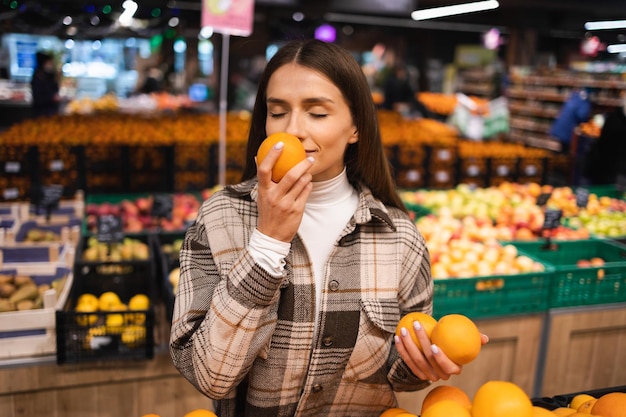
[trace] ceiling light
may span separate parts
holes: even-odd
[[[607,52],[612,53],[622,53],[626,52],[626,44],[613,44],[607,46]]]
[[[614,21],[607,21],[585,22],[584,26],[586,30],[600,30],[617,29],[626,28],[626,20],[616,20]]]
[[[499,7],[499,2],[496,0],[487,0],[483,1],[479,1],[470,3],[455,5],[431,8],[427,9],[413,11],[410,17],[414,20],[424,20],[442,17],[446,16],[462,14],[481,11],[494,9]]]
[[[135,14],[138,8],[138,4],[132,0],[125,0],[122,6],[124,10],[120,16],[118,20],[122,26],[130,26],[132,23],[134,14]]]

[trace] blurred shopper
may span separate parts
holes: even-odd
[[[550,134],[561,143],[561,153],[569,153],[571,138],[575,128],[579,124],[588,120],[591,112],[591,104],[587,90],[583,89],[570,95],[551,127]]]
[[[427,111],[423,104],[418,101],[416,97],[416,91],[411,84],[407,68],[402,64],[397,64],[389,74],[386,79],[383,86],[384,100],[382,107],[385,109],[397,111],[406,116],[422,117],[426,117]]]
[[[622,93],[623,106],[608,114],[606,118],[599,137],[591,146],[586,159],[587,168],[585,173],[587,178],[594,184],[614,184],[618,183],[622,186],[626,185],[626,92]]]
[[[58,114],[60,102],[59,91],[59,83],[57,78],[57,74],[53,57],[47,53],[39,52],[36,55],[36,66],[31,80],[32,100],[32,107],[33,117],[48,116]]]

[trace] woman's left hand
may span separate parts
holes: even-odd
[[[408,331],[400,336],[396,336],[395,341],[398,352],[407,365],[416,376],[422,380],[434,382],[440,380],[448,380],[450,376],[460,374],[462,370],[462,366],[457,364],[447,357],[443,351],[432,344],[425,331],[419,322],[414,322],[415,332],[420,343],[423,348],[422,350],[415,344]],[[481,342],[483,346],[490,340],[487,335],[481,334]]]

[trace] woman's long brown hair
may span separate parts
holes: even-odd
[[[260,80],[252,116],[247,146],[245,168],[241,180],[247,180],[256,177],[255,157],[261,142],[267,137],[265,128],[267,115],[266,92],[270,78],[278,68],[292,62],[321,73],[340,89],[351,111],[353,121],[357,129],[359,141],[348,146],[344,158],[348,179],[353,186],[361,182],[370,188],[374,196],[387,205],[407,211],[397,192],[388,159],[385,154],[380,134],[376,109],[367,80],[360,66],[348,51],[337,45],[312,39],[302,41],[292,41],[280,48],[268,63]]]

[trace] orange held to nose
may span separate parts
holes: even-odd
[[[279,142],[283,142],[284,146],[281,153],[272,170],[272,181],[279,182],[287,172],[298,163],[306,158],[306,152],[301,142],[296,136],[283,132],[279,132],[270,135],[262,142],[257,152],[257,163],[260,165],[274,145]]]

